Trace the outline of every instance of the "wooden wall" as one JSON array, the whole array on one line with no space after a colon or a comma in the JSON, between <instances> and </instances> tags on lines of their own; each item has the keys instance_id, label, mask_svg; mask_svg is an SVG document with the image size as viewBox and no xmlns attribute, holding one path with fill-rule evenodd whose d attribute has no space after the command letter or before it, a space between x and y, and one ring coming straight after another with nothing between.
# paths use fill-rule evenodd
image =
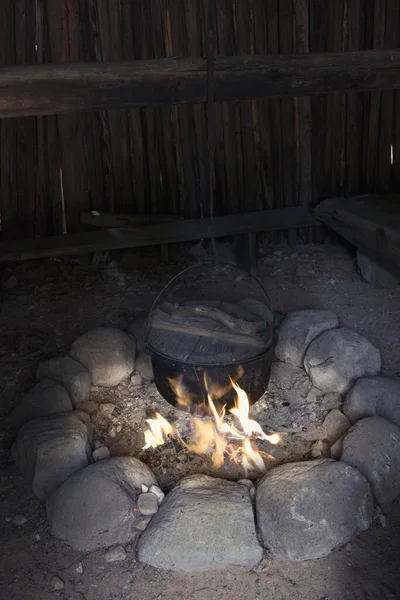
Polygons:
<instances>
[{"instance_id":1,"label":"wooden wall","mask_svg":"<svg viewBox=\"0 0 400 600\"><path fill-rule=\"evenodd\" d=\"M79 214L86 210L151 213L176 213L189 217L208 215L206 106L165 107L7 120L0 121L0 199L1 234L2 238L25 238L79 230ZM400 91L364 93L335 93L322 97L247 101L217 104L215 168L216 172L216 215L303 204L310 205L328 196L400 189ZM193 57L205 56L205 0L2 0L0 4L0 65L48 62L61 63L81 60L116 61L170 56ZM392 49L400 46L399 0L217 0L217 51L219 55L344 51L362 49Z\"/></svg>"}]
</instances>

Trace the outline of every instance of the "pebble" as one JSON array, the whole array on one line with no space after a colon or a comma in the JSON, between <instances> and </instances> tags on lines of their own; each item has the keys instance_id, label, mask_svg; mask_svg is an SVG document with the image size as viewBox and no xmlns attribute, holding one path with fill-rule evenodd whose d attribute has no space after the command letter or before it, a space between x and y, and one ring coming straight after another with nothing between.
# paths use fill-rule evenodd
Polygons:
<instances>
[{"instance_id":1,"label":"pebble","mask_svg":"<svg viewBox=\"0 0 400 600\"><path fill-rule=\"evenodd\" d=\"M105 560L108 564L109 562L124 561L126 558L126 553L125 549L121 546L116 546L112 548L105 554Z\"/></svg>"},{"instance_id":2,"label":"pebble","mask_svg":"<svg viewBox=\"0 0 400 600\"><path fill-rule=\"evenodd\" d=\"M82 411L90 415L94 414L98 410L99 406L97 402L91 401L87 401L85 402L78 403L74 406L76 410Z\"/></svg>"},{"instance_id":3,"label":"pebble","mask_svg":"<svg viewBox=\"0 0 400 600\"><path fill-rule=\"evenodd\" d=\"M158 502L158 504L161 504L165 497L165 495L159 487L155 485L152 485L148 491L156 495Z\"/></svg>"},{"instance_id":4,"label":"pebble","mask_svg":"<svg viewBox=\"0 0 400 600\"><path fill-rule=\"evenodd\" d=\"M76 570L75 568L76 573L81 574L83 574L83 566L81 561L76 568Z\"/></svg>"},{"instance_id":5,"label":"pebble","mask_svg":"<svg viewBox=\"0 0 400 600\"><path fill-rule=\"evenodd\" d=\"M131 376L130 380L133 386L135 387L139 387L143 384L143 380L141 375L137 372L136 372Z\"/></svg>"},{"instance_id":6,"label":"pebble","mask_svg":"<svg viewBox=\"0 0 400 600\"><path fill-rule=\"evenodd\" d=\"M20 526L24 524L28 521L27 517L23 515L17 514L12 518L12 523L16 526Z\"/></svg>"},{"instance_id":7,"label":"pebble","mask_svg":"<svg viewBox=\"0 0 400 600\"><path fill-rule=\"evenodd\" d=\"M133 572L131 571L126 571L120 575L118 582L119 587L124 590L128 589L131 585L134 578Z\"/></svg>"},{"instance_id":8,"label":"pebble","mask_svg":"<svg viewBox=\"0 0 400 600\"><path fill-rule=\"evenodd\" d=\"M147 516L150 515L154 515L158 510L158 499L156 495L151 492L147 492L149 493L140 494L138 498L138 506L140 513Z\"/></svg>"},{"instance_id":9,"label":"pebble","mask_svg":"<svg viewBox=\"0 0 400 600\"><path fill-rule=\"evenodd\" d=\"M144 517L138 520L135 524L135 528L139 531L144 531L147 527L150 522L152 517L150 516L146 517Z\"/></svg>"},{"instance_id":10,"label":"pebble","mask_svg":"<svg viewBox=\"0 0 400 600\"><path fill-rule=\"evenodd\" d=\"M64 581L59 577L58 576L54 576L51 580L51 584L52 588L56 590L60 590L64 589L65 585Z\"/></svg>"},{"instance_id":11,"label":"pebble","mask_svg":"<svg viewBox=\"0 0 400 600\"><path fill-rule=\"evenodd\" d=\"M116 428L116 432L119 433L122 431L122 425L118 425Z\"/></svg>"},{"instance_id":12,"label":"pebble","mask_svg":"<svg viewBox=\"0 0 400 600\"><path fill-rule=\"evenodd\" d=\"M117 430L115 425L111 425L108 430L108 436L112 438L115 438L117 435Z\"/></svg>"},{"instance_id":13,"label":"pebble","mask_svg":"<svg viewBox=\"0 0 400 600\"><path fill-rule=\"evenodd\" d=\"M110 453L109 449L105 446L101 446L93 451L92 456L94 462L96 462L110 458Z\"/></svg>"},{"instance_id":14,"label":"pebble","mask_svg":"<svg viewBox=\"0 0 400 600\"><path fill-rule=\"evenodd\" d=\"M100 405L99 410L99 414L106 417L111 415L115 409L115 405L111 403L104 403Z\"/></svg>"}]
</instances>

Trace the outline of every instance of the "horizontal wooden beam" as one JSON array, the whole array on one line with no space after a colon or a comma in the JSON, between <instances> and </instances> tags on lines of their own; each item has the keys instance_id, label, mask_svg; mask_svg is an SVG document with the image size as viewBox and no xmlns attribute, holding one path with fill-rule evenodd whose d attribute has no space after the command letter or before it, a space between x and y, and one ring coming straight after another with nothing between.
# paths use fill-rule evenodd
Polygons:
<instances>
[{"instance_id":1,"label":"horizontal wooden beam","mask_svg":"<svg viewBox=\"0 0 400 600\"><path fill-rule=\"evenodd\" d=\"M400 194L379 195L375 194L357 196L346 198L341 197L328 199L321 202L313 211L316 218L326 225L330 227L349 242L364 252L371 253L386 264L396 265L400 268Z\"/></svg>"},{"instance_id":2,"label":"horizontal wooden beam","mask_svg":"<svg viewBox=\"0 0 400 600\"><path fill-rule=\"evenodd\" d=\"M195 103L205 103L207 95L207 65L205 59L167 58L153 60L113 63L88 62L58 65L52 64L0 68L0 118L55 114L71 111L94 111L104 109L127 108ZM328 93L334 91L364 91L400 88L400 54L400 50L365 51L342 53L316 53L289 55L241 56L217 57L215 63L215 100L220 101L291 95L302 96Z\"/></svg>"},{"instance_id":3,"label":"horizontal wooden beam","mask_svg":"<svg viewBox=\"0 0 400 600\"><path fill-rule=\"evenodd\" d=\"M155 214L134 214L112 213L100 213L95 211L81 213L80 218L80 223L86 225L103 228L126 227L128 228L140 225L167 222L178 221L183 219L183 217L177 215Z\"/></svg>"},{"instance_id":4,"label":"horizontal wooden beam","mask_svg":"<svg viewBox=\"0 0 400 600\"><path fill-rule=\"evenodd\" d=\"M67 255L75 255L108 250L150 246L160 244L182 242L201 239L209 239L212 228L216 238L255 232L283 230L298 227L315 226L317 222L305 206L287 208L215 217L212 221L208 219L191 219L167 223L153 224L148 224L132 228L116 228L87 232L17 241L8 241L0 242L0 263Z\"/></svg>"}]
</instances>

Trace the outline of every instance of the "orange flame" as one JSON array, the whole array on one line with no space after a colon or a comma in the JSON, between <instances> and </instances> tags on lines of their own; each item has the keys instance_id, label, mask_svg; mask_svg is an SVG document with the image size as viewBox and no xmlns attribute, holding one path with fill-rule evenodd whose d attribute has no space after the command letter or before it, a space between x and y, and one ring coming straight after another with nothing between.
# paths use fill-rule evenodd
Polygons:
<instances>
[{"instance_id":1,"label":"orange flame","mask_svg":"<svg viewBox=\"0 0 400 600\"><path fill-rule=\"evenodd\" d=\"M267 441L274 446L282 441L282 434L276 433L269 435L265 433L257 422L249 418L250 405L246 392L230 378L230 383L236 393L235 406L229 412L237 419L237 426L227 422L225 406L218 410L212 397L217 400L230 389L210 385L205 375L205 385L208 396L208 413L212 416L205 419L193 416L191 420L191 433L187 438L183 439L179 432L165 419L157 412L154 419L148 419L149 428L145 433L145 445L143 449L155 448L165 443L168 436L179 438L186 448L192 452L211 456L213 466L217 468L223 466L226 456L233 462L242 464L246 474L253 470L265 471L266 467L261 454L251 440L258 439ZM175 380L169 380L176 397L179 406L186 409L192 409L194 396L188 392L183 384L183 378L179 377ZM276 460L271 455L265 455L270 459Z\"/></svg>"}]
</instances>

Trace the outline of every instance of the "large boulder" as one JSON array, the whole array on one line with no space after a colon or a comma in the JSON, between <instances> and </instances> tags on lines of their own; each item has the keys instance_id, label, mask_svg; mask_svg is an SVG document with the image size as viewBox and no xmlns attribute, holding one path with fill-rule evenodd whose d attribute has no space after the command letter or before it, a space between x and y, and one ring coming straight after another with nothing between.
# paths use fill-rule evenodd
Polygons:
<instances>
[{"instance_id":1,"label":"large boulder","mask_svg":"<svg viewBox=\"0 0 400 600\"><path fill-rule=\"evenodd\" d=\"M91 383L91 376L88 370L84 365L68 356L63 357L57 357L41 362L37 370L36 377L38 381L45 379L52 379L62 384L67 391L73 405L84 402L88 399L90 393Z\"/></svg>"},{"instance_id":2,"label":"large boulder","mask_svg":"<svg viewBox=\"0 0 400 600\"><path fill-rule=\"evenodd\" d=\"M280 326L278 332L278 342L275 351L276 356L280 361L285 362L297 367L303 367L305 353L310 343L323 332L338 327L339 323L337 315L329 311L317 310L303 310L289 313Z\"/></svg>"},{"instance_id":3,"label":"large boulder","mask_svg":"<svg viewBox=\"0 0 400 600\"><path fill-rule=\"evenodd\" d=\"M382 506L386 506L400 495L400 428L388 421L380 417L368 417L357 422L356 424L343 440L341 460L358 469L369 481L374 495L378 503Z\"/></svg>"},{"instance_id":4,"label":"large boulder","mask_svg":"<svg viewBox=\"0 0 400 600\"><path fill-rule=\"evenodd\" d=\"M258 524L264 546L277 556L293 561L300 561L319 558L327 555L334 549L350 541L358 532L369 528L373 514L373 501L368 481L355 469L348 465L327 458L313 461L287 464L278 467L266 474L257 486L256 505Z\"/></svg>"},{"instance_id":5,"label":"large boulder","mask_svg":"<svg viewBox=\"0 0 400 600\"><path fill-rule=\"evenodd\" d=\"M12 429L17 430L25 423L35 418L62 413L71 412L73 408L69 395L65 388L59 383L50 379L44 379L39 382L27 393L23 397L21 401L10 414L7 419L7 423Z\"/></svg>"},{"instance_id":6,"label":"large boulder","mask_svg":"<svg viewBox=\"0 0 400 600\"><path fill-rule=\"evenodd\" d=\"M90 551L103 547L131 542L137 535L136 525L140 519L140 514L137 509L137 501L142 491L141 485L149 487L157 484L155 477L147 466L137 459L130 457L120 457L101 461L91 465L70 477L47 501L47 514L52 534L68 543L75 550Z\"/></svg>"},{"instance_id":7,"label":"large boulder","mask_svg":"<svg viewBox=\"0 0 400 600\"><path fill-rule=\"evenodd\" d=\"M135 365L136 343L132 336L129 335L121 330L114 328L99 327L83 335L75 341L71 348L70 354L72 358L82 363L87 367L91 374L93 384L102 387L113 387L118 385L133 372Z\"/></svg>"},{"instance_id":8,"label":"large boulder","mask_svg":"<svg viewBox=\"0 0 400 600\"><path fill-rule=\"evenodd\" d=\"M138 549L140 561L154 567L184 572L220 569L230 565L253 566L259 562L262 556L262 550L257 540L253 511L248 487L232 482L201 475L195 475L184 479L173 489L163 502L139 541Z\"/></svg>"},{"instance_id":9,"label":"large boulder","mask_svg":"<svg viewBox=\"0 0 400 600\"><path fill-rule=\"evenodd\" d=\"M378 375L381 367L381 360L379 351L364 337L347 328L340 328L324 332L310 344L305 356L304 365L306 371L310 376L315 386L325 393L332 392L344 393L348 391L357 379L361 377Z\"/></svg>"},{"instance_id":10,"label":"large boulder","mask_svg":"<svg viewBox=\"0 0 400 600\"><path fill-rule=\"evenodd\" d=\"M347 395L343 407L343 411L353 424L363 418L376 415L385 418L400 427L400 380L378 376L359 379Z\"/></svg>"},{"instance_id":11,"label":"large boulder","mask_svg":"<svg viewBox=\"0 0 400 600\"><path fill-rule=\"evenodd\" d=\"M17 465L30 482L33 492L42 501L72 474L86 466L91 460L91 451L88 427L79 415L75 413L66 414L35 419L23 425L12 448L12 455Z\"/></svg>"}]
</instances>

